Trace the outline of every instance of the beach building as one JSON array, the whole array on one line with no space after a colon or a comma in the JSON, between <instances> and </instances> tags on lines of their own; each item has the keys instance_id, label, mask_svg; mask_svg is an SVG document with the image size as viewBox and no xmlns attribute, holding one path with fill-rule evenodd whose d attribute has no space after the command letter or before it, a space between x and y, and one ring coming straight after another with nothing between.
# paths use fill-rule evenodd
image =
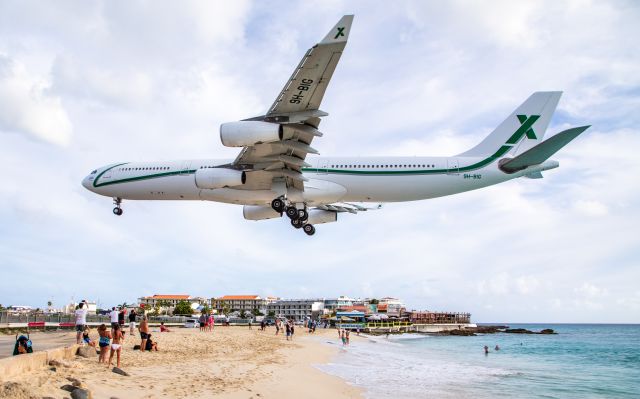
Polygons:
<instances>
[{"instance_id":1,"label":"beach building","mask_svg":"<svg viewBox=\"0 0 640 399\"><path fill-rule=\"evenodd\" d=\"M188 302L191 304L204 305L208 305L208 299L201 297L195 297L185 294L173 295L155 294L152 296L142 297L138 299L140 306L146 309L154 308L158 307L162 311L172 311L179 302L184 301Z\"/></svg>"},{"instance_id":2,"label":"beach building","mask_svg":"<svg viewBox=\"0 0 640 399\"><path fill-rule=\"evenodd\" d=\"M240 312L244 311L248 313L253 313L258 312L264 315L268 313L267 309L269 304L277 300L275 297L267 297L263 298L257 295L226 295L218 298L211 298L211 306L220 314L224 313L225 309L231 312Z\"/></svg>"},{"instance_id":3,"label":"beach building","mask_svg":"<svg viewBox=\"0 0 640 399\"><path fill-rule=\"evenodd\" d=\"M405 305L400 299L391 297L384 297L379 300L378 305L378 312L385 313L389 316L400 317L405 310Z\"/></svg>"},{"instance_id":4,"label":"beach building","mask_svg":"<svg viewBox=\"0 0 640 399\"><path fill-rule=\"evenodd\" d=\"M353 306L354 299L350 298L346 296L340 296L336 298L323 299L324 309L330 313L337 310L342 308L347 307Z\"/></svg>"},{"instance_id":5,"label":"beach building","mask_svg":"<svg viewBox=\"0 0 640 399\"><path fill-rule=\"evenodd\" d=\"M409 320L415 324L467 324L471 323L471 313L451 312L441 312L419 311L411 311L409 314Z\"/></svg>"},{"instance_id":6,"label":"beach building","mask_svg":"<svg viewBox=\"0 0 640 399\"><path fill-rule=\"evenodd\" d=\"M296 320L303 320L307 318L318 318L323 314L324 308L324 299L318 298L316 299L281 299L269 304L267 308L268 313L273 312L274 316L288 318Z\"/></svg>"}]
</instances>

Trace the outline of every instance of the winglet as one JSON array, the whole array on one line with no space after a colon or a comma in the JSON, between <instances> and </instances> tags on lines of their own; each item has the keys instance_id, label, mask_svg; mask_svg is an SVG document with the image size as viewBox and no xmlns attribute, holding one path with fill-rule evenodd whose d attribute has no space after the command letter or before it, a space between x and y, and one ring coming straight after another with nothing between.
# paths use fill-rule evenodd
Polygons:
<instances>
[{"instance_id":1,"label":"winglet","mask_svg":"<svg viewBox=\"0 0 640 399\"><path fill-rule=\"evenodd\" d=\"M319 44L326 44L342 42L346 42L348 38L354 15L344 15L338 22L328 33L324 38Z\"/></svg>"}]
</instances>

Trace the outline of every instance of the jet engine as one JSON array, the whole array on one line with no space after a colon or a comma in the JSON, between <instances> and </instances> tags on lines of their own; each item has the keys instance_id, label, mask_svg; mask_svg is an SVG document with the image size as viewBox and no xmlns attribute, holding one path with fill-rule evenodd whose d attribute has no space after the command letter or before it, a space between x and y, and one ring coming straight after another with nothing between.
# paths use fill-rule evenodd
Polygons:
<instances>
[{"instance_id":1,"label":"jet engine","mask_svg":"<svg viewBox=\"0 0 640 399\"><path fill-rule=\"evenodd\" d=\"M196 170L195 175L195 185L201 189L216 189L226 187L232 187L241 185L246 182L246 172L231 169L221 168L206 168Z\"/></svg>"},{"instance_id":2,"label":"jet engine","mask_svg":"<svg viewBox=\"0 0 640 399\"><path fill-rule=\"evenodd\" d=\"M263 220L281 217L281 213L277 212L270 206L245 205L243 208L243 215L246 220Z\"/></svg>"},{"instance_id":3,"label":"jet engine","mask_svg":"<svg viewBox=\"0 0 640 399\"><path fill-rule=\"evenodd\" d=\"M261 143L267 143L282 140L283 136L283 127L279 124L260 121L238 121L236 122L225 123L220 126L220 136L222 144L228 147L240 147L249 146Z\"/></svg>"},{"instance_id":4,"label":"jet engine","mask_svg":"<svg viewBox=\"0 0 640 399\"><path fill-rule=\"evenodd\" d=\"M306 223L314 225L315 224L329 223L337 221L337 212L317 209L311 209L309 212L309 216Z\"/></svg>"}]
</instances>

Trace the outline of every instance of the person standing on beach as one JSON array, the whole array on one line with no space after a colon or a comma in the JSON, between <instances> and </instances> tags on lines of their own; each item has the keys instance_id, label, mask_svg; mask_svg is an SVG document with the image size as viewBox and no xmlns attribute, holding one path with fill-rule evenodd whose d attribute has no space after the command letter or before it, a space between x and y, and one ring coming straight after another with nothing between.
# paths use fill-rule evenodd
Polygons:
<instances>
[{"instance_id":1,"label":"person standing on beach","mask_svg":"<svg viewBox=\"0 0 640 399\"><path fill-rule=\"evenodd\" d=\"M99 337L99 342L100 352L98 362L101 363L106 362L106 354L110 349L111 339L111 335L107 328L105 324L101 324L98 328Z\"/></svg>"},{"instance_id":2,"label":"person standing on beach","mask_svg":"<svg viewBox=\"0 0 640 399\"><path fill-rule=\"evenodd\" d=\"M75 324L76 332L77 344L81 344L81 337L86 326L86 322L87 310L84 306L86 304L83 302L79 302L78 308L75 312Z\"/></svg>"},{"instance_id":3,"label":"person standing on beach","mask_svg":"<svg viewBox=\"0 0 640 399\"><path fill-rule=\"evenodd\" d=\"M276 331L275 335L277 336L279 334L280 328L280 320L278 319L276 319L275 323Z\"/></svg>"},{"instance_id":4,"label":"person standing on beach","mask_svg":"<svg viewBox=\"0 0 640 399\"><path fill-rule=\"evenodd\" d=\"M112 307L112 310L109 315L110 315L110 320L112 332L113 335L115 327L118 323L118 314L119 314L115 307Z\"/></svg>"},{"instance_id":5,"label":"person standing on beach","mask_svg":"<svg viewBox=\"0 0 640 399\"><path fill-rule=\"evenodd\" d=\"M109 360L107 367L108 369L111 365L111 363L114 356L114 351L117 356L117 368L120 368L120 358L122 346L122 341L123 337L121 329L119 324L117 324L114 329L114 333L111 345L111 350Z\"/></svg>"},{"instance_id":6,"label":"person standing on beach","mask_svg":"<svg viewBox=\"0 0 640 399\"><path fill-rule=\"evenodd\" d=\"M130 313L128 318L129 320L130 335L133 336L134 332L135 332L136 322L136 312L134 308Z\"/></svg>"},{"instance_id":7,"label":"person standing on beach","mask_svg":"<svg viewBox=\"0 0 640 399\"><path fill-rule=\"evenodd\" d=\"M209 333L213 331L213 326L215 321L214 319L214 315L212 314L211 313L208 317L207 325Z\"/></svg>"},{"instance_id":8,"label":"person standing on beach","mask_svg":"<svg viewBox=\"0 0 640 399\"><path fill-rule=\"evenodd\" d=\"M285 325L285 328L286 340L289 341L291 333L291 330L289 322L288 321Z\"/></svg>"},{"instance_id":9,"label":"person standing on beach","mask_svg":"<svg viewBox=\"0 0 640 399\"><path fill-rule=\"evenodd\" d=\"M206 327L207 320L207 316L205 313L201 313L200 317L199 318L200 332L201 332L205 331Z\"/></svg>"},{"instance_id":10,"label":"person standing on beach","mask_svg":"<svg viewBox=\"0 0 640 399\"><path fill-rule=\"evenodd\" d=\"M293 337L295 329L295 324L293 320L291 320L290 325L291 340L293 340Z\"/></svg>"},{"instance_id":11,"label":"person standing on beach","mask_svg":"<svg viewBox=\"0 0 640 399\"><path fill-rule=\"evenodd\" d=\"M149 329L147 317L146 315L143 315L139 330L140 330L141 343L140 347L140 351L144 352L146 346L146 342L149 334Z\"/></svg>"},{"instance_id":12,"label":"person standing on beach","mask_svg":"<svg viewBox=\"0 0 640 399\"><path fill-rule=\"evenodd\" d=\"M345 337L346 345L348 346L350 342L350 332L351 331L347 330L345 332Z\"/></svg>"}]
</instances>

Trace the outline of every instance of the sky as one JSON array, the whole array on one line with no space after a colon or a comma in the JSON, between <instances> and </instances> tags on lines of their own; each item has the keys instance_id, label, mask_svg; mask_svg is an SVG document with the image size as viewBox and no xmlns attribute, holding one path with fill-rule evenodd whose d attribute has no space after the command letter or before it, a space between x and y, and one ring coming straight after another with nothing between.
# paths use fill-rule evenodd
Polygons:
<instances>
[{"instance_id":1,"label":"sky","mask_svg":"<svg viewBox=\"0 0 640 399\"><path fill-rule=\"evenodd\" d=\"M57 306L79 299L96 300L103 308L157 293L212 297L230 294L273 295L288 298L319 297L400 297L410 309L471 312L475 322L640 322L640 178L640 112L640 24L640 4L634 1L397 1L322 1L281 1L118 1L0 2L0 304L44 307L49 299ZM301 58L345 14L356 14L348 43L322 103L324 136L312 144L324 156L409 155L449 156L463 152L481 140L534 91L560 90L564 93L547 135L573 126L592 125L589 130L553 157L561 164L540 180L520 179L484 189L432 200L387 204L382 210L341 216L338 223L319 225L313 238L291 228L287 220L245 221L239 206L207 202L123 202L124 216L112 215L112 200L84 190L79 181L93 169L113 162L236 157L237 149L223 147L219 140L219 124L264 114Z\"/></svg>"}]
</instances>

